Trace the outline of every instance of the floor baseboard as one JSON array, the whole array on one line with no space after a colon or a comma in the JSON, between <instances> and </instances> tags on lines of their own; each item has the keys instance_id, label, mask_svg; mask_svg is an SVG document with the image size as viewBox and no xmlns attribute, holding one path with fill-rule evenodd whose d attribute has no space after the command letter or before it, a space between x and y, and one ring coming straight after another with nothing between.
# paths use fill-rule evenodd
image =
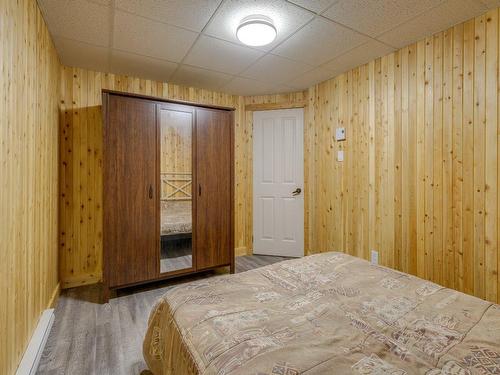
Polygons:
<instances>
[{"instance_id":1,"label":"floor baseboard","mask_svg":"<svg viewBox=\"0 0 500 375\"><path fill-rule=\"evenodd\" d=\"M16 375L31 375L36 373L41 356L52 326L54 322L54 308L43 311L37 326L33 334L26 350L16 372Z\"/></svg>"},{"instance_id":2,"label":"floor baseboard","mask_svg":"<svg viewBox=\"0 0 500 375\"><path fill-rule=\"evenodd\" d=\"M48 304L46 308L49 309L54 308L60 295L61 291L61 283L59 282L53 292Z\"/></svg>"}]
</instances>

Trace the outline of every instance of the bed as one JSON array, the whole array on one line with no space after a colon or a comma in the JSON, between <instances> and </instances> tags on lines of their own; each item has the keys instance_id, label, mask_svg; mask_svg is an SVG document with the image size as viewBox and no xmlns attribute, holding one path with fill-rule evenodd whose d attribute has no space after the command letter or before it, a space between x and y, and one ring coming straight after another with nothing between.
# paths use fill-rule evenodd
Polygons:
<instances>
[{"instance_id":1,"label":"bed","mask_svg":"<svg viewBox=\"0 0 500 375\"><path fill-rule=\"evenodd\" d=\"M440 286L342 253L325 253L287 261L241 273L199 280L172 288L157 302L151 313L143 348L146 361L153 374L235 374L275 375L322 374L382 374L399 375L419 373L430 375L446 375L500 374L500 306Z\"/></svg>"},{"instance_id":2,"label":"bed","mask_svg":"<svg viewBox=\"0 0 500 375\"><path fill-rule=\"evenodd\" d=\"M191 200L166 200L161 202L161 237L167 236L170 237L174 236L191 235L192 231L192 209Z\"/></svg>"}]
</instances>

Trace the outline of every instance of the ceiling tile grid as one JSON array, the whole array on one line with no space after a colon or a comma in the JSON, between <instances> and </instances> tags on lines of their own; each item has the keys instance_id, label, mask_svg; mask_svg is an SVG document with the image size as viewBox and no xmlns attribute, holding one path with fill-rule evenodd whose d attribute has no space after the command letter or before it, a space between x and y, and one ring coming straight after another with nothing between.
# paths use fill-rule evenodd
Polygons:
<instances>
[{"instance_id":1,"label":"ceiling tile grid","mask_svg":"<svg viewBox=\"0 0 500 375\"><path fill-rule=\"evenodd\" d=\"M449 26L457 24L472 18L471 15L479 15L486 12L488 8L485 4L478 0L447 0L431 10L422 14L403 24L379 36L379 40L398 48L403 47L407 45L446 29L443 24L443 19L447 20Z\"/></svg>"},{"instance_id":2,"label":"ceiling tile grid","mask_svg":"<svg viewBox=\"0 0 500 375\"><path fill-rule=\"evenodd\" d=\"M311 11L317 14L319 14L325 11L326 10L333 4L340 0L288 0L288 2L292 3L299 6L303 8Z\"/></svg>"},{"instance_id":3,"label":"ceiling tile grid","mask_svg":"<svg viewBox=\"0 0 500 375\"><path fill-rule=\"evenodd\" d=\"M37 0L61 60L65 65L134 76L244 95L268 94L304 89L425 37L500 6L500 0L70 0ZM278 33L277 38L267 46L254 48L243 45L236 37L236 29L242 18L255 14L261 14L272 18Z\"/></svg>"},{"instance_id":4,"label":"ceiling tile grid","mask_svg":"<svg viewBox=\"0 0 500 375\"><path fill-rule=\"evenodd\" d=\"M148 18L155 21L166 23L172 25L189 29L199 32L204 28L212 15L220 4L222 0L171 0L167 1L163 0L115 0L115 7L120 10Z\"/></svg>"},{"instance_id":5,"label":"ceiling tile grid","mask_svg":"<svg viewBox=\"0 0 500 375\"><path fill-rule=\"evenodd\" d=\"M118 50L112 50L110 57L110 71L114 73L160 81L168 81L173 73L177 68L179 64L163 60L136 54L125 52Z\"/></svg>"},{"instance_id":6,"label":"ceiling tile grid","mask_svg":"<svg viewBox=\"0 0 500 375\"><path fill-rule=\"evenodd\" d=\"M199 35L195 32L144 18L117 10L114 19L113 48L146 56L180 63Z\"/></svg>"},{"instance_id":7,"label":"ceiling tile grid","mask_svg":"<svg viewBox=\"0 0 500 375\"><path fill-rule=\"evenodd\" d=\"M194 81L199 87L212 90L219 90L223 86L233 79L233 76L226 74L183 64L170 79L171 81L181 85L192 86Z\"/></svg>"},{"instance_id":8,"label":"ceiling tile grid","mask_svg":"<svg viewBox=\"0 0 500 375\"><path fill-rule=\"evenodd\" d=\"M184 62L191 65L210 69L221 72L231 74L237 74L245 69L260 57L264 55L264 52L253 49L208 36L202 35L197 41L186 57Z\"/></svg>"},{"instance_id":9,"label":"ceiling tile grid","mask_svg":"<svg viewBox=\"0 0 500 375\"><path fill-rule=\"evenodd\" d=\"M339 0L322 15L334 21L368 35L375 37L386 31L391 29L436 6L445 0L354 0Z\"/></svg>"},{"instance_id":10,"label":"ceiling tile grid","mask_svg":"<svg viewBox=\"0 0 500 375\"><path fill-rule=\"evenodd\" d=\"M380 42L376 40L369 40L369 41L352 49L322 65L322 67L330 70L335 76L348 70L353 66L359 66L369 62L377 58L388 54L395 51L396 49Z\"/></svg>"},{"instance_id":11,"label":"ceiling tile grid","mask_svg":"<svg viewBox=\"0 0 500 375\"><path fill-rule=\"evenodd\" d=\"M38 2L42 11L50 32L52 35L90 44L97 46L108 47L111 33L110 19L112 15L112 10L109 5L104 5L84 0L77 0L60 2L60 0L45 0Z\"/></svg>"},{"instance_id":12,"label":"ceiling tile grid","mask_svg":"<svg viewBox=\"0 0 500 375\"><path fill-rule=\"evenodd\" d=\"M313 18L314 14L293 4L283 0L225 0L219 8L217 12L208 25L205 31L207 35L212 36L239 44L241 44L236 36L236 30L241 20L248 15L264 15L272 19L278 32L276 39L268 45L263 47L259 47L260 50L269 51L275 47L284 40Z\"/></svg>"},{"instance_id":13,"label":"ceiling tile grid","mask_svg":"<svg viewBox=\"0 0 500 375\"><path fill-rule=\"evenodd\" d=\"M318 66L324 63L356 46L368 41L368 37L323 18L317 18L299 31L292 37L287 40L275 49L273 53L299 61Z\"/></svg>"},{"instance_id":14,"label":"ceiling tile grid","mask_svg":"<svg viewBox=\"0 0 500 375\"><path fill-rule=\"evenodd\" d=\"M254 64L249 68L239 75L244 76L242 77L268 82L272 82L280 84L285 84L300 75L312 69L313 67L304 63L299 62L271 54L268 54Z\"/></svg>"}]
</instances>

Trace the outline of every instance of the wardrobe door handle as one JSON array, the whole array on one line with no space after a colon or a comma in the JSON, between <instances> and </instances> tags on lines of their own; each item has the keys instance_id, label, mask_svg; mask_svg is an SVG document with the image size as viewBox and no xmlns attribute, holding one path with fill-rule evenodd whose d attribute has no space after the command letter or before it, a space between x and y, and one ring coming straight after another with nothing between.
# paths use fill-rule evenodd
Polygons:
<instances>
[{"instance_id":1,"label":"wardrobe door handle","mask_svg":"<svg viewBox=\"0 0 500 375\"><path fill-rule=\"evenodd\" d=\"M201 186L200 184L198 188L199 194L200 197L201 195Z\"/></svg>"},{"instance_id":2,"label":"wardrobe door handle","mask_svg":"<svg viewBox=\"0 0 500 375\"><path fill-rule=\"evenodd\" d=\"M149 199L153 199L153 189L151 184L149 187L149 193L148 191Z\"/></svg>"}]
</instances>

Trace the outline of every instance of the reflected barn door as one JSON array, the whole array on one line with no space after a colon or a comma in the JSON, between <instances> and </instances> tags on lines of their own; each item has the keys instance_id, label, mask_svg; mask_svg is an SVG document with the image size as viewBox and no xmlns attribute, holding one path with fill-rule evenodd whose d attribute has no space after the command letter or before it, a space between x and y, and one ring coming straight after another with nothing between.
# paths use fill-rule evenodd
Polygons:
<instances>
[{"instance_id":1,"label":"reflected barn door","mask_svg":"<svg viewBox=\"0 0 500 375\"><path fill-rule=\"evenodd\" d=\"M253 250L254 254L300 257L304 255L304 237L303 148L303 109L288 109L286 110L258 111L253 113L253 189Z\"/></svg>"}]
</instances>

